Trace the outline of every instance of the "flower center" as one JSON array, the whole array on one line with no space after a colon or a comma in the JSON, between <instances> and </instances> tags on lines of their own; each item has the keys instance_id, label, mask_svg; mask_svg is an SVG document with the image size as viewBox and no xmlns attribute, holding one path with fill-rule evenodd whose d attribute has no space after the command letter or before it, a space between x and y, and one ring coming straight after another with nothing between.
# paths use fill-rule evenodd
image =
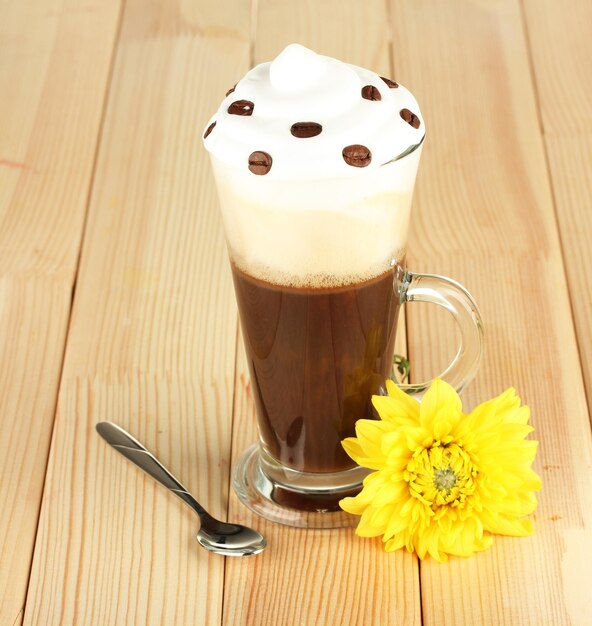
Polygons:
<instances>
[{"instance_id":1,"label":"flower center","mask_svg":"<svg viewBox=\"0 0 592 626\"><path fill-rule=\"evenodd\" d=\"M443 490L448 491L453 488L456 484L458 479L451 467L446 467L448 468L436 470L434 473L434 483L435 487L439 490Z\"/></svg>"},{"instance_id":2,"label":"flower center","mask_svg":"<svg viewBox=\"0 0 592 626\"><path fill-rule=\"evenodd\" d=\"M410 494L434 510L441 506L448 505L459 507L464 507L466 500L475 490L475 481L478 471L468 454L463 450L462 446L455 443L443 445L440 441L436 441L428 448L418 448L409 462L405 474L405 480L409 483Z\"/></svg>"}]
</instances>

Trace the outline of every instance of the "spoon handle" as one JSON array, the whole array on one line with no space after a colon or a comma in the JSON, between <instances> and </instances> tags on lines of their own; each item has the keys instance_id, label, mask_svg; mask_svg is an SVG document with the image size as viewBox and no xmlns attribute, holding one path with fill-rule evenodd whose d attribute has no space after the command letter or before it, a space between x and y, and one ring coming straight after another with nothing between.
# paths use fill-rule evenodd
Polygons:
<instances>
[{"instance_id":1,"label":"spoon handle","mask_svg":"<svg viewBox=\"0 0 592 626\"><path fill-rule=\"evenodd\" d=\"M111 422L105 421L97 423L96 430L103 439L116 450L162 485L179 497L200 516L208 515L206 511L172 474L164 467L160 461L129 433L119 426Z\"/></svg>"}]
</instances>

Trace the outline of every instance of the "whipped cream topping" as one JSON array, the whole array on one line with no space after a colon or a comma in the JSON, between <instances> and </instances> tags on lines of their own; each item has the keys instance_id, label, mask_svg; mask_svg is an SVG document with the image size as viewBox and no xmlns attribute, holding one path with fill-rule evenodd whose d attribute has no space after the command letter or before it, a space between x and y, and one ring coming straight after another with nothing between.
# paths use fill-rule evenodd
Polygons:
<instances>
[{"instance_id":1,"label":"whipped cream topping","mask_svg":"<svg viewBox=\"0 0 592 626\"><path fill-rule=\"evenodd\" d=\"M312 179L357 175L375 169L405 154L422 142L425 132L423 120L417 102L411 93L402 86L371 71L318 54L298 44L291 44L273 61L256 66L230 91L204 130L204 146L220 161L245 171L253 176L279 180Z\"/></svg>"}]
</instances>

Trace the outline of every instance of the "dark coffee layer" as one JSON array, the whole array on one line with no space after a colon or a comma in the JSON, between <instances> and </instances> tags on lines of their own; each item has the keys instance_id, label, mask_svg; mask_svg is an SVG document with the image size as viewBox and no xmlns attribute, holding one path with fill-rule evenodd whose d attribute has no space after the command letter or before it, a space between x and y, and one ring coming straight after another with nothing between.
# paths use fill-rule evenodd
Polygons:
<instances>
[{"instance_id":1,"label":"dark coffee layer","mask_svg":"<svg viewBox=\"0 0 592 626\"><path fill-rule=\"evenodd\" d=\"M272 284L253 278L232 265L233 275L262 441L269 453L284 466L307 472L334 472L346 470L356 465L345 453L340 443L343 438L354 435L354 425L358 419L375 417L371 403L371 395L383 392L385 379L390 376L399 303L393 287L394 269L369 281L332 289L291 288Z\"/></svg>"}]
</instances>

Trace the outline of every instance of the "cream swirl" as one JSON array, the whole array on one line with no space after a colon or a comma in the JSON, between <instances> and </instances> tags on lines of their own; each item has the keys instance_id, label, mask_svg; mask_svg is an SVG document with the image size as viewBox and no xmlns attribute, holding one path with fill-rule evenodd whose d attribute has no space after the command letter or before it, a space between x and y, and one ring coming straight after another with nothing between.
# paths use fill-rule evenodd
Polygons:
<instances>
[{"instance_id":1,"label":"cream swirl","mask_svg":"<svg viewBox=\"0 0 592 626\"><path fill-rule=\"evenodd\" d=\"M291 44L273 61L256 66L231 90L207 125L204 134L205 147L222 162L270 179L285 180L350 176L375 169L407 152L423 140L425 128L416 100L407 89L368 70L318 54L298 44Z\"/></svg>"}]
</instances>

